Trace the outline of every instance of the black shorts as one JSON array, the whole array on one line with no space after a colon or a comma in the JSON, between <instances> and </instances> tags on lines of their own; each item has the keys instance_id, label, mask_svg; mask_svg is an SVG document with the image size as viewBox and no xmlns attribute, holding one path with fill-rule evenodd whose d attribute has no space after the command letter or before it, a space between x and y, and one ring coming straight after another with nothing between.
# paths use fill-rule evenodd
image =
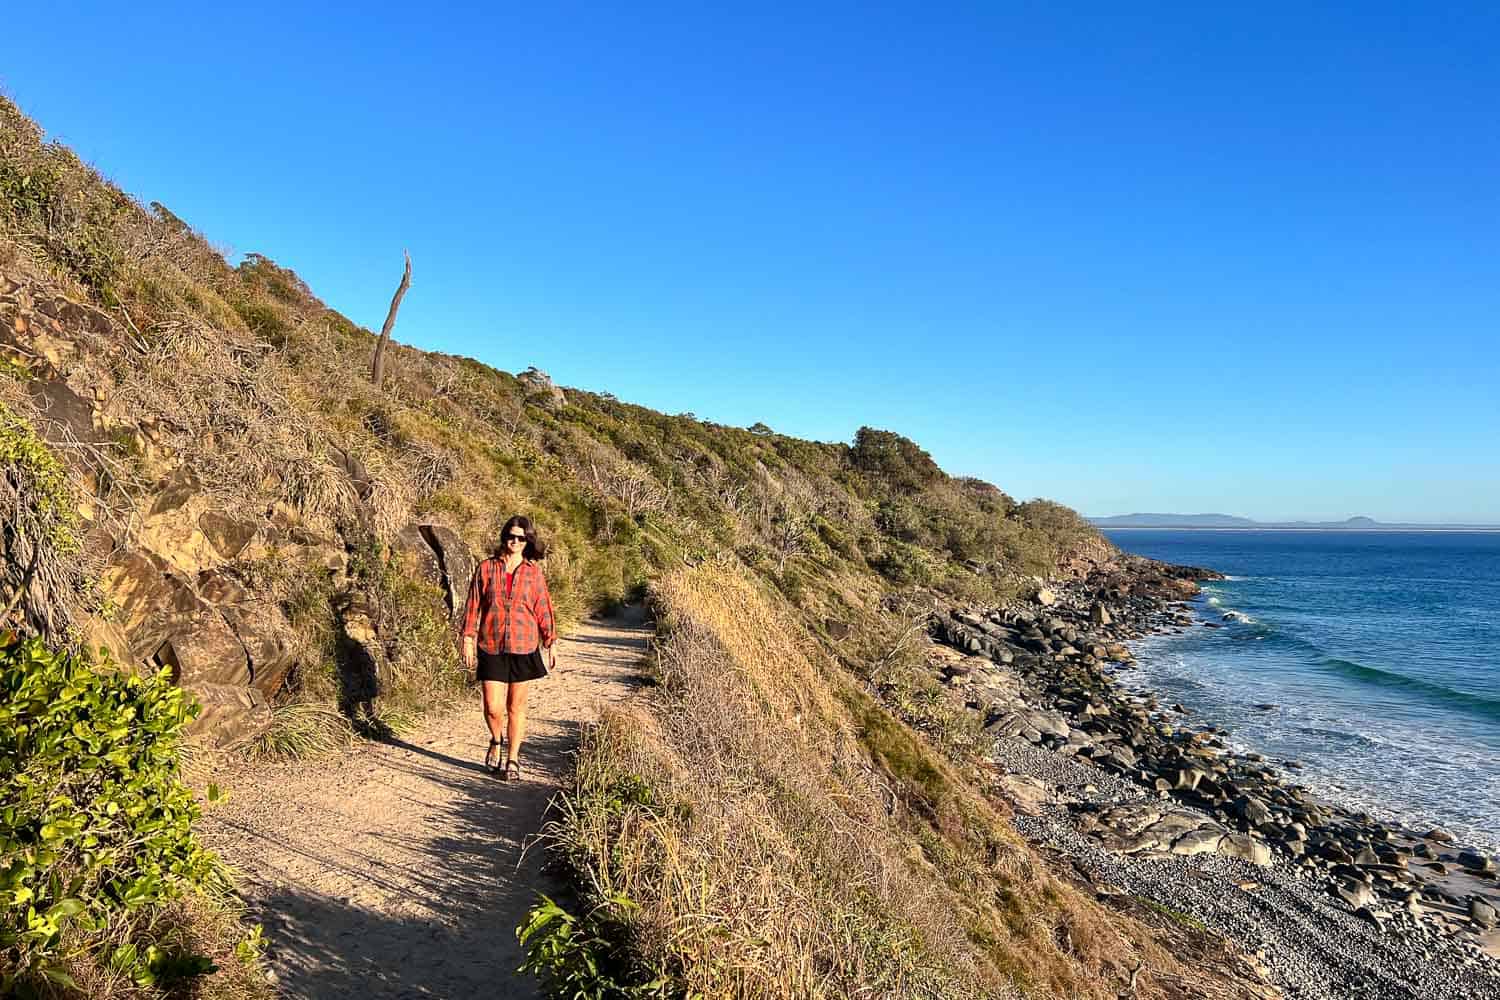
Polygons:
<instances>
[{"instance_id":1,"label":"black shorts","mask_svg":"<svg viewBox=\"0 0 1500 1000\"><path fill-rule=\"evenodd\" d=\"M517 683L539 679L548 675L541 653L538 649L526 654L500 653L492 654L479 649L477 657L477 679L481 681L496 681L504 683Z\"/></svg>"}]
</instances>

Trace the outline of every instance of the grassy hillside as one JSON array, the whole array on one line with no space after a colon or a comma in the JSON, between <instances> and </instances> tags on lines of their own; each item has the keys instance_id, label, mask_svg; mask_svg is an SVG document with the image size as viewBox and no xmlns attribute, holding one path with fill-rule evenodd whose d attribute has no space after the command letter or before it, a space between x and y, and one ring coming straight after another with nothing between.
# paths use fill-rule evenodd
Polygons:
<instances>
[{"instance_id":1,"label":"grassy hillside","mask_svg":"<svg viewBox=\"0 0 1500 1000\"><path fill-rule=\"evenodd\" d=\"M1142 927L1101 909L1047 875L968 771L976 735L934 697L911 661L911 639L934 600L1003 600L1073 563L1107 555L1110 547L1072 511L1047 501L1017 502L992 484L947 476L915 442L867 427L849 443L822 443L669 415L469 360L394 345L381 388L367 379L374 337L322 303L293 271L256 253L233 265L167 208L127 197L0 99L0 488L19 528L7 531L0 586L13 624L61 645L135 649L145 621L140 590L196 572L192 601L235 592L230 625L284 644L286 669L261 693L277 708L249 747L280 755L312 754L364 726L389 727L464 689L439 589L401 568L400 541L412 524L446 525L476 551L487 550L508 513L530 513L553 546L546 571L564 621L651 589L664 619L660 690L590 732L560 839L594 896L599 921L625 927L624 978L659 971L668 989L718 996L1114 994L1137 963L1182 974ZM349 716L344 658L356 618L382 658L381 686L361 720ZM226 557L164 519L176 510L250 539ZM171 652L130 664L190 673L187 637ZM496 358L519 368L542 358ZM404 308L421 309L420 283Z\"/></svg>"},{"instance_id":2,"label":"grassy hillside","mask_svg":"<svg viewBox=\"0 0 1500 1000\"><path fill-rule=\"evenodd\" d=\"M795 617L765 581L726 561L673 572L653 588L663 627L657 665L660 687L651 697L609 712L584 741L576 785L553 835L583 878L589 933L616 946L589 957L604 969L619 968L617 987L664 981L671 996L798 997L942 997L1013 996L1114 997L1140 967L1139 996L1160 995L1163 980L1205 996L1208 979L1178 965L1142 926L1107 910L1050 874L1008 825L1004 808L984 796L982 774L963 761L946 759L893 717L793 623ZM582 960L565 949L564 967Z\"/></svg>"},{"instance_id":3,"label":"grassy hillside","mask_svg":"<svg viewBox=\"0 0 1500 1000\"><path fill-rule=\"evenodd\" d=\"M54 144L7 102L0 105L0 261L12 269L56 279L71 296L103 308L114 338L78 361L103 389L109 420L124 432L150 428L145 441L120 440L116 476L146 481L164 469L188 464L224 502L253 509L285 501L315 527L345 531L359 525L358 498L340 464L347 453L369 470L373 534L381 539L416 516L447 520L477 546L489 542L496 517L512 508L534 511L558 546L562 568L552 567L566 606L576 611L632 590L659 569L729 550L792 595L811 590L832 594L841 575L852 573L979 596L1015 589L1019 575L1047 572L1063 549L1092 531L1069 511L1041 501L1021 505L987 483L949 478L914 443L883 431L863 430L851 445L818 443L658 413L592 393L569 390L563 405L525 380L470 360L397 347L383 391L367 382L373 336L320 302L294 272L254 253L234 267L164 206L140 206ZM405 308L420 309L420 284Z\"/></svg>"}]
</instances>

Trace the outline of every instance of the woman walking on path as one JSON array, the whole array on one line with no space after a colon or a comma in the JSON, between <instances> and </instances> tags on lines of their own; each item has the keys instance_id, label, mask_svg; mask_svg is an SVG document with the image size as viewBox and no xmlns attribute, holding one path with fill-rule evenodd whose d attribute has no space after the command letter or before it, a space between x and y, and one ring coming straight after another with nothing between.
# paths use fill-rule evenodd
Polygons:
<instances>
[{"instance_id":1,"label":"woman walking on path","mask_svg":"<svg viewBox=\"0 0 1500 1000\"><path fill-rule=\"evenodd\" d=\"M491 737L484 766L505 780L520 780L519 751L524 738L527 682L546 676L555 665L555 621L547 585L539 563L545 556L545 547L527 517L512 516L502 529L499 550L476 567L466 601L461 638L464 661L482 683L484 713ZM507 750L503 770L499 765L502 740Z\"/></svg>"}]
</instances>

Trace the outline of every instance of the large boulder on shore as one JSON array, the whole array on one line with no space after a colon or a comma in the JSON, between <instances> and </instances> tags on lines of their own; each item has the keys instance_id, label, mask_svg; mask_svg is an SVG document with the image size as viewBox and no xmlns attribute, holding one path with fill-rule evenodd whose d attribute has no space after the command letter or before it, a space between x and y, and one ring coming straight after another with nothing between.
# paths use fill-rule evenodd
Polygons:
<instances>
[{"instance_id":1,"label":"large boulder on shore","mask_svg":"<svg viewBox=\"0 0 1500 1000\"><path fill-rule=\"evenodd\" d=\"M1108 807L1081 817L1080 829L1094 835L1106 848L1127 854L1189 856L1204 853L1217 853L1242 859L1259 866L1270 865L1272 858L1270 848L1263 840L1243 834L1234 833L1198 812L1155 802L1138 802Z\"/></svg>"}]
</instances>

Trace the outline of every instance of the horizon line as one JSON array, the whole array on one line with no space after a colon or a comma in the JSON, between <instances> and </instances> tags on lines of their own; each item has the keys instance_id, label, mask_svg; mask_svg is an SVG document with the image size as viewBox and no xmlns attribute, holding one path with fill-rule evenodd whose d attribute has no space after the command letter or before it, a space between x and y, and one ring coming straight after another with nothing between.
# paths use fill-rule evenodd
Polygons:
<instances>
[{"instance_id":1,"label":"horizon line","mask_svg":"<svg viewBox=\"0 0 1500 1000\"><path fill-rule=\"evenodd\" d=\"M1387 521L1363 515L1355 515L1343 518L1293 518L1266 520L1240 515L1216 514L1184 514L1141 512L1127 514L1101 515L1083 515L1087 521L1123 520L1136 517L1191 519L1209 517L1232 518L1249 523L1241 527L1326 526L1344 526L1354 522L1364 522L1376 527L1417 528L1478 528L1500 530L1500 522L1493 521L1405 520ZM1203 527L1233 528L1238 525L1197 525Z\"/></svg>"}]
</instances>

